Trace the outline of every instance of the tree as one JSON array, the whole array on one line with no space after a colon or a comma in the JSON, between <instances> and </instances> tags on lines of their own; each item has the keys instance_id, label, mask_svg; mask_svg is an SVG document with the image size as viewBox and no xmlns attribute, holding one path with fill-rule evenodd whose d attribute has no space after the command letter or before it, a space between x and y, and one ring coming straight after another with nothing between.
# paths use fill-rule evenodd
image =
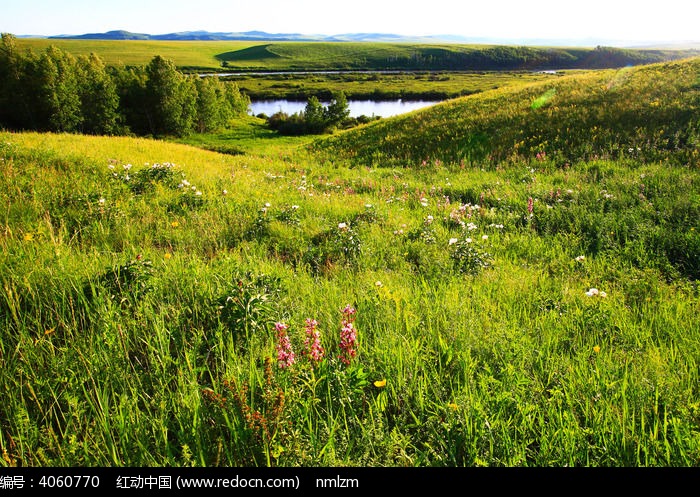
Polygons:
<instances>
[{"instance_id":1,"label":"tree","mask_svg":"<svg viewBox=\"0 0 700 497\"><path fill-rule=\"evenodd\" d=\"M308 133L322 133L326 126L325 115L325 109L319 101L317 97L311 95L308 99L304 112L304 120Z\"/></svg>"},{"instance_id":2,"label":"tree","mask_svg":"<svg viewBox=\"0 0 700 497\"><path fill-rule=\"evenodd\" d=\"M119 99L119 109L120 119L123 127L121 131L125 134L134 133L138 135L148 134L151 130L150 124L148 118L146 99L146 89L147 75L144 67L131 68L117 67L110 67L108 71L116 87L116 91Z\"/></svg>"},{"instance_id":3,"label":"tree","mask_svg":"<svg viewBox=\"0 0 700 497\"><path fill-rule=\"evenodd\" d=\"M350 112L348 103L344 92L340 91L333 94L333 97L325 112L326 127L336 127L338 126L349 117Z\"/></svg>"},{"instance_id":4,"label":"tree","mask_svg":"<svg viewBox=\"0 0 700 497\"><path fill-rule=\"evenodd\" d=\"M196 80L197 98L197 107L196 130L201 133L215 130L222 126L226 109L222 108L221 103L220 93L223 89L220 86L220 81L215 77L203 77Z\"/></svg>"},{"instance_id":5,"label":"tree","mask_svg":"<svg viewBox=\"0 0 700 497\"><path fill-rule=\"evenodd\" d=\"M82 120L76 62L74 57L54 46L50 46L38 58L31 54L27 56L22 81L22 86L26 85L28 101L28 113L33 125L30 128L47 131L70 132L78 130Z\"/></svg>"},{"instance_id":6,"label":"tree","mask_svg":"<svg viewBox=\"0 0 700 497\"><path fill-rule=\"evenodd\" d=\"M12 34L3 33L0 48L0 123L13 127L24 128L26 123L30 120L22 82L24 78L24 58L17 52L16 39Z\"/></svg>"},{"instance_id":7,"label":"tree","mask_svg":"<svg viewBox=\"0 0 700 497\"><path fill-rule=\"evenodd\" d=\"M159 56L155 56L146 68L147 78L145 92L146 113L151 133L155 135L164 134L185 135L193 131L196 114L196 88L194 82L177 71L174 62Z\"/></svg>"},{"instance_id":8,"label":"tree","mask_svg":"<svg viewBox=\"0 0 700 497\"><path fill-rule=\"evenodd\" d=\"M119 132L119 99L114 79L107 73L104 63L97 55L93 54L89 56L82 56L78 58L78 70L80 81L80 94L81 112L83 120L82 125L83 131L87 133L111 135Z\"/></svg>"}]
</instances>

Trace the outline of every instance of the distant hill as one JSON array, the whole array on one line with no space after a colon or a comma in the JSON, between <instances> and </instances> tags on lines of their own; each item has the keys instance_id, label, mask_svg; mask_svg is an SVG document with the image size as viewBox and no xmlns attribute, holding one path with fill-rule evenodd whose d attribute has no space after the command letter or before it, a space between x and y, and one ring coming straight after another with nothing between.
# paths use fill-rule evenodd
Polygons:
<instances>
[{"instance_id":1,"label":"distant hill","mask_svg":"<svg viewBox=\"0 0 700 497\"><path fill-rule=\"evenodd\" d=\"M349 41L387 39L394 41L401 37L394 35L340 35L336 36L316 35L308 35L296 33L268 33L263 31L229 32L189 31L155 35L151 34L135 33L122 30L116 30L103 33L91 33L79 35L61 35L47 37L51 39L115 40L150 40L173 41Z\"/></svg>"},{"instance_id":2,"label":"distant hill","mask_svg":"<svg viewBox=\"0 0 700 497\"><path fill-rule=\"evenodd\" d=\"M420 43L440 43L545 46L572 47L594 47L600 45L631 48L635 43L623 40L605 39L570 39L566 38L554 39L515 39L480 37L471 37L447 34L426 36L411 36L388 33L350 33L330 35L320 34L285 33L271 33L263 31L229 32L189 31L160 34L133 33L125 30L115 30L102 33L92 33L76 35L64 34L46 37L52 39L115 40L207 41L277 41L374 42ZM683 47L664 44L665 49L697 48L699 42L687 42Z\"/></svg>"}]
</instances>

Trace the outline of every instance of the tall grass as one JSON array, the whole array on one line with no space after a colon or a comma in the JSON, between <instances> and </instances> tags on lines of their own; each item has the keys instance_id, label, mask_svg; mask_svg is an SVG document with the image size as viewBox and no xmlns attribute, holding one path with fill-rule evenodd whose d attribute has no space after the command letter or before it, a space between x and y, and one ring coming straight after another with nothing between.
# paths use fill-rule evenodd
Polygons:
<instances>
[{"instance_id":1,"label":"tall grass","mask_svg":"<svg viewBox=\"0 0 700 497\"><path fill-rule=\"evenodd\" d=\"M698 121L700 58L691 58L684 61L572 75L523 87L509 86L484 94L464 97L407 114L389 122L377 123L320 143L317 149L328 150L331 157L345 157L367 165L414 166L436 161L493 167L510 160L520 163L546 158L559 167L581 160L593 161L597 159L662 160L668 152L685 163L697 165Z\"/></svg>"},{"instance_id":2,"label":"tall grass","mask_svg":"<svg viewBox=\"0 0 700 497\"><path fill-rule=\"evenodd\" d=\"M251 145L243 155L225 155L153 140L0 132L0 195L3 207L0 265L0 391L0 443L3 466L696 466L700 458L698 370L700 215L698 172L687 147L664 157L581 158L563 167L548 158L506 161L498 169L434 160L414 168L335 161L292 146L268 153ZM338 158L347 152L338 143L367 144L386 124L332 138ZM314 319L325 355L319 361L306 353L307 319ZM294 364L280 363L280 329L295 352ZM411 142L431 151L430 133L414 133ZM539 90L531 87L511 97L513 108ZM341 332L352 322L357 342L342 341ZM611 112L604 97L587 111ZM687 66L679 66L674 79L682 82ZM343 359L349 347L357 352L347 364ZM394 119L397 134L407 121Z\"/></svg>"}]
</instances>

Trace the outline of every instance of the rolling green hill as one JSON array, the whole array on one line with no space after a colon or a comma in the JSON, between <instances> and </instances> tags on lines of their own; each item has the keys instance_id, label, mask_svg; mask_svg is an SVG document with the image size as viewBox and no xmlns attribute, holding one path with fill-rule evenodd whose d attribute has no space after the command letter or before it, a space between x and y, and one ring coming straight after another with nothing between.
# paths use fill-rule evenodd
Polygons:
<instances>
[{"instance_id":1,"label":"rolling green hill","mask_svg":"<svg viewBox=\"0 0 700 497\"><path fill-rule=\"evenodd\" d=\"M75 55L96 53L108 64L145 65L153 56L158 55L171 59L182 69L219 71L224 70L260 71L309 70L444 70L459 71L481 70L564 69L581 69L613 67L656 62L697 54L697 51L643 49L542 47L487 45L371 42L266 42L244 41L189 41L34 39L18 39L18 48L40 51L52 44Z\"/></svg>"},{"instance_id":2,"label":"rolling green hill","mask_svg":"<svg viewBox=\"0 0 700 497\"><path fill-rule=\"evenodd\" d=\"M453 100L425 109L370 125L317 142L316 147L335 157L344 157L363 164L412 166L435 160L451 163L472 162L495 165L502 161L515 158L533 158L539 153L563 163L585 159L618 157L631 154L649 159L663 157L666 152L683 152L684 159L697 164L700 129L700 57L687 60L614 70L606 70L568 76L520 87L508 87Z\"/></svg>"}]
</instances>

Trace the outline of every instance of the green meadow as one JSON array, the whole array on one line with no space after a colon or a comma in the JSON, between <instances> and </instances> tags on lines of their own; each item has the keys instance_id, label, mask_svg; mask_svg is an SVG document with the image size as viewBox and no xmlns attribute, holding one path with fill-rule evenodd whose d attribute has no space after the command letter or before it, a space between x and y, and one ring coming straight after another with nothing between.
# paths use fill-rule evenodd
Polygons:
<instances>
[{"instance_id":1,"label":"green meadow","mask_svg":"<svg viewBox=\"0 0 700 497\"><path fill-rule=\"evenodd\" d=\"M475 70L580 69L611 67L623 67L628 64L659 62L670 59L697 55L697 50L639 49L620 49L604 47L517 47L494 45L439 44L372 42L294 42L206 41L97 40L49 38L19 38L17 42L18 49L42 52L52 45L75 56L96 54L108 65L138 66L147 64L155 53L171 60L183 71L297 71L356 70L471 71Z\"/></svg>"},{"instance_id":2,"label":"green meadow","mask_svg":"<svg viewBox=\"0 0 700 497\"><path fill-rule=\"evenodd\" d=\"M46 466L525 467L695 467L700 460L700 58L617 69L594 70L482 91L415 112L323 136L278 137L255 118L240 119L229 133L190 136L187 143L140 138L0 131L0 371L0 466Z\"/></svg>"}]
</instances>

